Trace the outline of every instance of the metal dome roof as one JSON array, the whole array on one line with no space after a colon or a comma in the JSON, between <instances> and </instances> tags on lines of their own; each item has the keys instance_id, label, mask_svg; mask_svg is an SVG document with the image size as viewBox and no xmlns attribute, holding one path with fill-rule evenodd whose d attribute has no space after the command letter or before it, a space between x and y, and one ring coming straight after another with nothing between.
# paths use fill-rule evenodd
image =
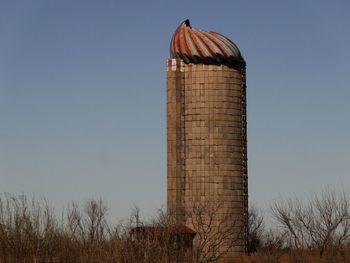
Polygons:
<instances>
[{"instance_id":1,"label":"metal dome roof","mask_svg":"<svg viewBox=\"0 0 350 263\"><path fill-rule=\"evenodd\" d=\"M185 20L178 27L172 37L170 45L170 58L182 59L185 63L204 64L212 64L217 65L224 64L230 66L245 65L245 62L237 46L228 38L216 32L193 29L190 25L189 20Z\"/></svg>"}]
</instances>

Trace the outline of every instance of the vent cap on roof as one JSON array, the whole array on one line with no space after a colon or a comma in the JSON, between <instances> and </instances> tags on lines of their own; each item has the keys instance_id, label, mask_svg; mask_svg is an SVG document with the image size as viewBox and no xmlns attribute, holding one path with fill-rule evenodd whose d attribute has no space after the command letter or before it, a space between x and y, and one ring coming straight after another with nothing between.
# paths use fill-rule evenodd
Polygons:
<instances>
[{"instance_id":1,"label":"vent cap on roof","mask_svg":"<svg viewBox=\"0 0 350 263\"><path fill-rule=\"evenodd\" d=\"M228 38L216 32L200 30L192 28L188 19L183 21L176 30L172 37L170 45L170 58L181 59L186 63L203 64L209 64L218 65L223 64L229 66L244 66L245 62L237 46Z\"/></svg>"}]
</instances>

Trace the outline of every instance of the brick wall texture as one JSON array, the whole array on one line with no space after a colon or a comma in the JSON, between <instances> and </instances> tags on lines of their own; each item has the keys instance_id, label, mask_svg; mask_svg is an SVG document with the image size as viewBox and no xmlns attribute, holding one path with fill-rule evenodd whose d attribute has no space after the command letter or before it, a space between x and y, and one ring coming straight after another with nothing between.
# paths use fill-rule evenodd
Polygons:
<instances>
[{"instance_id":1,"label":"brick wall texture","mask_svg":"<svg viewBox=\"0 0 350 263\"><path fill-rule=\"evenodd\" d=\"M218 229L221 223L228 218L235 223L236 230L232 236L235 246L228 251L226 258L234 257L245 254L247 237L247 209L248 205L247 186L246 95L245 76L245 68L232 68L222 65L185 64L181 59L168 59L167 64L167 206L174 223L194 228L191 217L194 207L202 206L208 209L216 209L212 221L213 227ZM225 243L220 250L226 251Z\"/></svg>"}]
</instances>

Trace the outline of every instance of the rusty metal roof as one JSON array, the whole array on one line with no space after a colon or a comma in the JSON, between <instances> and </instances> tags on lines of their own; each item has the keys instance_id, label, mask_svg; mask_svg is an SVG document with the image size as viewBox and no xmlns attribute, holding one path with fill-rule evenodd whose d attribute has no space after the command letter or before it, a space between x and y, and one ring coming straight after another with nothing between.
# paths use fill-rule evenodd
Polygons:
<instances>
[{"instance_id":1,"label":"rusty metal roof","mask_svg":"<svg viewBox=\"0 0 350 263\"><path fill-rule=\"evenodd\" d=\"M189 20L185 20L178 27L172 37L170 45L170 58L181 59L186 63L203 64L212 64L217 65L224 64L229 66L234 65L245 65L245 62L237 46L228 38L218 33L210 31L207 31L191 28Z\"/></svg>"}]
</instances>

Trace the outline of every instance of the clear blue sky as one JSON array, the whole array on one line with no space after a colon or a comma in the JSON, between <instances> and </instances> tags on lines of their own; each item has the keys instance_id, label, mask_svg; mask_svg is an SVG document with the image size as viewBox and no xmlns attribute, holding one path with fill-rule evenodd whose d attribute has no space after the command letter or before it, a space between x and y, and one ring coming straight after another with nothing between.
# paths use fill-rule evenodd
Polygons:
<instances>
[{"instance_id":1,"label":"clear blue sky","mask_svg":"<svg viewBox=\"0 0 350 263\"><path fill-rule=\"evenodd\" d=\"M166 114L165 110L166 84L165 66L171 35L181 21L189 17L194 28L217 31L232 39L240 48L247 62L248 96L248 119L249 183L250 201L263 208L268 207L270 201L283 196L299 195L304 196L325 186L349 188L350 179L350 2L345 0L242 1L102 1L42 0L32 1L0 0L0 192L23 193L47 197L57 209L73 200L80 202L92 197L101 197L108 202L113 218L127 218L133 204L137 204L147 217L166 203Z\"/></svg>"}]
</instances>

